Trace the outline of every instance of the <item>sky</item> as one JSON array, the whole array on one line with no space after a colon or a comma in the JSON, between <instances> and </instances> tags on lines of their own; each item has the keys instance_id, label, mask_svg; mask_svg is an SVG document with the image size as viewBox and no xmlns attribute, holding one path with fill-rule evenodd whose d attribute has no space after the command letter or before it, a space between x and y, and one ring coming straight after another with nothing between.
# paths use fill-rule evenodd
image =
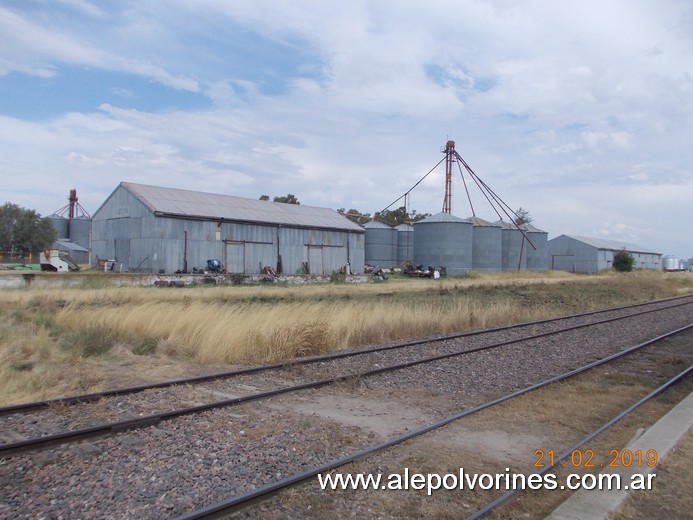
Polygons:
<instances>
[{"instance_id":1,"label":"sky","mask_svg":"<svg viewBox=\"0 0 693 520\"><path fill-rule=\"evenodd\" d=\"M513 209L524 208L549 238L567 234L622 241L685 258L693 257L693 6L690 0L425 0L195 0L0 0L0 203L9 202L49 215L66 206L69 190L75 188L83 208L92 215L122 181L248 197L295 195L302 204L372 213L404 204L402 197L440 161L446 141L455 140L456 150L477 175ZM406 197L408 210L436 214L443 208L445 168L441 164ZM466 176L473 208L468 203L461 174L455 168L452 213L496 221L499 217Z\"/></svg>"}]
</instances>

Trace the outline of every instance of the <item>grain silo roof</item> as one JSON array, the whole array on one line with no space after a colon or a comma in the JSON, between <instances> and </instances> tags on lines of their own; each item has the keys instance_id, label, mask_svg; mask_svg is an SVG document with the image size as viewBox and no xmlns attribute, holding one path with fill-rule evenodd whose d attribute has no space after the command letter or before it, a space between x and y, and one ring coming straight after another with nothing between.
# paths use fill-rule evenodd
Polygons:
<instances>
[{"instance_id":1,"label":"grain silo roof","mask_svg":"<svg viewBox=\"0 0 693 520\"><path fill-rule=\"evenodd\" d=\"M451 214L445 212L441 212L430 216L422 220L415 222L414 225L421 223L462 223L469 224L469 222L465 220Z\"/></svg>"},{"instance_id":2,"label":"grain silo roof","mask_svg":"<svg viewBox=\"0 0 693 520\"><path fill-rule=\"evenodd\" d=\"M527 223L519 225L521 226L519 227L524 230L524 231L536 233L547 233L547 232Z\"/></svg>"},{"instance_id":3,"label":"grain silo roof","mask_svg":"<svg viewBox=\"0 0 693 520\"><path fill-rule=\"evenodd\" d=\"M362 226L366 229L393 229L393 227L387 224L380 221L375 220L371 220Z\"/></svg>"},{"instance_id":4,"label":"grain silo roof","mask_svg":"<svg viewBox=\"0 0 693 520\"><path fill-rule=\"evenodd\" d=\"M517 226L511 223L502 220L498 220L493 223L503 228L504 229L513 229L513 230L517 229Z\"/></svg>"},{"instance_id":5,"label":"grain silo roof","mask_svg":"<svg viewBox=\"0 0 693 520\"><path fill-rule=\"evenodd\" d=\"M503 227L499 224L493 223L490 222L475 216L473 216L466 219L465 220L475 226L480 227Z\"/></svg>"},{"instance_id":6,"label":"grain silo roof","mask_svg":"<svg viewBox=\"0 0 693 520\"><path fill-rule=\"evenodd\" d=\"M194 219L221 220L267 224L280 224L288 226L345 230L364 233L363 228L331 209L302 205L265 201L225 195L146 185L127 182L121 182L121 186L157 215Z\"/></svg>"},{"instance_id":7,"label":"grain silo roof","mask_svg":"<svg viewBox=\"0 0 693 520\"><path fill-rule=\"evenodd\" d=\"M537 228L530 224L521 224L518 226L513 223L511 223L501 220L497 220L493 224L501 227L504 229L513 229L511 230L519 229L523 231L529 232L540 233L548 233L545 231Z\"/></svg>"}]
</instances>

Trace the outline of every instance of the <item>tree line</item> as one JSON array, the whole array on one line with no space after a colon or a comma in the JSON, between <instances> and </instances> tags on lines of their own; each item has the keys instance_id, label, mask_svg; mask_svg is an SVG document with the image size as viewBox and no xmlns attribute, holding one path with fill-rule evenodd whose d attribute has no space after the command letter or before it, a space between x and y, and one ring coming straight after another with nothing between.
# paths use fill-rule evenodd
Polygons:
<instances>
[{"instance_id":1,"label":"tree line","mask_svg":"<svg viewBox=\"0 0 693 520\"><path fill-rule=\"evenodd\" d=\"M373 214L365 212L352 208L347 210L343 208L337 209L337 212L359 225L363 225L372 220L376 220L394 227L404 223L411 223L419 221L430 216L430 213L418 213L416 210L408 211L404 205L394 210L384 210ZM276 196L272 199L276 202L294 204L300 204L296 196L290 193L285 196ZM270 197L267 195L261 195L259 200L269 201Z\"/></svg>"},{"instance_id":2,"label":"tree line","mask_svg":"<svg viewBox=\"0 0 693 520\"><path fill-rule=\"evenodd\" d=\"M57 233L50 219L42 216L34 210L23 208L15 204L7 202L0 209L0 247L3 252L23 255L42 250L50 246L57 239Z\"/></svg>"}]
</instances>

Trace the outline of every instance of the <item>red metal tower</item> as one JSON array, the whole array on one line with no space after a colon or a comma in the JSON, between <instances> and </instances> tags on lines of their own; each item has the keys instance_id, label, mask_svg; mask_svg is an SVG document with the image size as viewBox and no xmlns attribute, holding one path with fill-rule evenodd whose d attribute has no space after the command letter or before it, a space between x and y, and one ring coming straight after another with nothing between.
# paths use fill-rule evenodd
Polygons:
<instances>
[{"instance_id":1,"label":"red metal tower","mask_svg":"<svg viewBox=\"0 0 693 520\"><path fill-rule=\"evenodd\" d=\"M445 192L443 206L443 212L450 214L452 213L452 188L453 166L453 162L456 162L455 142L451 140L448 140L444 152L446 156L445 159L446 164L445 179Z\"/></svg>"},{"instance_id":2,"label":"red metal tower","mask_svg":"<svg viewBox=\"0 0 693 520\"><path fill-rule=\"evenodd\" d=\"M78 216L89 217L89 215L83 207L79 204L76 189L72 188L69 192L68 205L64 206L55 212L54 215L64 216L66 212L70 220Z\"/></svg>"}]
</instances>

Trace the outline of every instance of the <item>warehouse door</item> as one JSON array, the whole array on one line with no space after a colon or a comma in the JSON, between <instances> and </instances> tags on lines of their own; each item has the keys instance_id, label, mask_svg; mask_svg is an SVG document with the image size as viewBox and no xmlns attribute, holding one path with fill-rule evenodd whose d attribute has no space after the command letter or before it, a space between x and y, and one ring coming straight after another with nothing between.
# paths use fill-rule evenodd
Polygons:
<instances>
[{"instance_id":1,"label":"warehouse door","mask_svg":"<svg viewBox=\"0 0 693 520\"><path fill-rule=\"evenodd\" d=\"M308 245L308 258L309 270L311 274L324 274L323 253L323 246L312 246Z\"/></svg>"},{"instance_id":2,"label":"warehouse door","mask_svg":"<svg viewBox=\"0 0 693 520\"><path fill-rule=\"evenodd\" d=\"M575 272L575 256L571 254L562 254L560 255L552 255L552 262L551 269L554 270L560 271Z\"/></svg>"},{"instance_id":3,"label":"warehouse door","mask_svg":"<svg viewBox=\"0 0 693 520\"><path fill-rule=\"evenodd\" d=\"M236 274L241 274L245 273L245 243L241 242L227 242L225 252L225 264L227 273Z\"/></svg>"},{"instance_id":4,"label":"warehouse door","mask_svg":"<svg viewBox=\"0 0 693 520\"><path fill-rule=\"evenodd\" d=\"M129 271L130 255L129 219L130 218L117 218L115 219L108 219L107 224L108 233L107 236L111 238L108 250L108 260L114 260L122 263L122 270Z\"/></svg>"}]
</instances>

